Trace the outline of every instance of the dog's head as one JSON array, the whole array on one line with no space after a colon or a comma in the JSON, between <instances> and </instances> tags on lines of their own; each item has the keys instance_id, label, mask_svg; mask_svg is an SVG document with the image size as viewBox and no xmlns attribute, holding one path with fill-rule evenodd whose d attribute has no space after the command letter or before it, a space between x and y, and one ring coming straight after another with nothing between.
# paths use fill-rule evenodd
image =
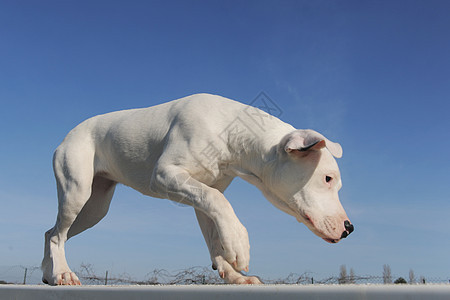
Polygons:
<instances>
[{"instance_id":1,"label":"dog's head","mask_svg":"<svg viewBox=\"0 0 450 300\"><path fill-rule=\"evenodd\" d=\"M284 137L278 145L277 158L267 168L264 184L266 188L263 192L268 199L278 208L293 216L300 222L304 223L311 231L328 242L335 243L349 235L353 230L353 226L350 222L339 200L338 193L342 185L339 169L335 157L339 159L342 155L342 149L340 145L329 140L319 133L312 130L295 130Z\"/></svg>"}]
</instances>

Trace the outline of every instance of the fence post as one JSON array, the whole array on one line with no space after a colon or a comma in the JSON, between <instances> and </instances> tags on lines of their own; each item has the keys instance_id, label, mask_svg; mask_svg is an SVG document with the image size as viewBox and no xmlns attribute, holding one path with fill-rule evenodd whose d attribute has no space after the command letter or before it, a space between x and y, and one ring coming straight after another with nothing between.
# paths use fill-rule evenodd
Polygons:
<instances>
[{"instance_id":1,"label":"fence post","mask_svg":"<svg viewBox=\"0 0 450 300\"><path fill-rule=\"evenodd\" d=\"M107 285L108 279L108 271L106 271L105 280L105 285Z\"/></svg>"},{"instance_id":2,"label":"fence post","mask_svg":"<svg viewBox=\"0 0 450 300\"><path fill-rule=\"evenodd\" d=\"M27 272L27 268L25 268L24 277L23 281L23 285L27 284L26 283Z\"/></svg>"}]
</instances>

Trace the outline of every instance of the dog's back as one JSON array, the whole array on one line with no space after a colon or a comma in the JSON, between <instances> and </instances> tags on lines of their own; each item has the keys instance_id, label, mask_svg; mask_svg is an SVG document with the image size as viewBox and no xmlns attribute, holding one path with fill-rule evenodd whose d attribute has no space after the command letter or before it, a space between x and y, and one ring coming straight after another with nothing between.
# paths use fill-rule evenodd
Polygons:
<instances>
[{"instance_id":1,"label":"dog's back","mask_svg":"<svg viewBox=\"0 0 450 300\"><path fill-rule=\"evenodd\" d=\"M197 94L152 107L119 111L96 116L86 120L71 130L56 151L54 159L56 163L71 152L85 153L89 157L93 156L94 174L101 174L105 177L132 187L148 195L148 179L141 174L149 174L171 140L175 140L181 149L189 150L188 146L192 148L206 146L194 140L208 141L208 137L217 137L246 106L238 102L218 96L207 94Z\"/></svg>"}]
</instances>

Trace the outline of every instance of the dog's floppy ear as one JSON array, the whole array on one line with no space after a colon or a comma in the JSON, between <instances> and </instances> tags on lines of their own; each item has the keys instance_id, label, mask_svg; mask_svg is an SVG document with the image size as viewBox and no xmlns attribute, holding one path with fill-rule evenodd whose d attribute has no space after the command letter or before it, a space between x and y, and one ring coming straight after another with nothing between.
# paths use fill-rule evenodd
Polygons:
<instances>
[{"instance_id":1,"label":"dog's floppy ear","mask_svg":"<svg viewBox=\"0 0 450 300\"><path fill-rule=\"evenodd\" d=\"M319 133L315 131L311 130L295 130L284 137L280 143L280 146L288 153L299 154L303 153L306 154L310 151L315 150L319 150L326 147L334 157L338 158L342 157L342 147L337 143L332 142Z\"/></svg>"}]
</instances>

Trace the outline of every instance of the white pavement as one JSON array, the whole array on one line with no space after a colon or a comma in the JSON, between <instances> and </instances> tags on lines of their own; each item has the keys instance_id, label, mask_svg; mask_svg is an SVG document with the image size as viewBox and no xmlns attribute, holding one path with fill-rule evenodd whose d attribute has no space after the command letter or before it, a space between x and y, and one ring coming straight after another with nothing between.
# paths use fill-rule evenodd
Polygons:
<instances>
[{"instance_id":1,"label":"white pavement","mask_svg":"<svg viewBox=\"0 0 450 300\"><path fill-rule=\"evenodd\" d=\"M0 299L4 300L15 299L13 300L30 299L36 300L45 299L62 299L66 300L77 299L121 300L148 299L181 299L186 300L211 299L215 300L230 299L254 299L258 300L273 299L306 299L325 300L342 299L351 300L355 299L374 300L399 299L417 300L421 299L432 300L450 300L450 285L260 285L248 286L226 285L212 285L166 286L162 285L156 286L85 286L77 287L73 286L53 287L41 285L0 285Z\"/></svg>"}]
</instances>

